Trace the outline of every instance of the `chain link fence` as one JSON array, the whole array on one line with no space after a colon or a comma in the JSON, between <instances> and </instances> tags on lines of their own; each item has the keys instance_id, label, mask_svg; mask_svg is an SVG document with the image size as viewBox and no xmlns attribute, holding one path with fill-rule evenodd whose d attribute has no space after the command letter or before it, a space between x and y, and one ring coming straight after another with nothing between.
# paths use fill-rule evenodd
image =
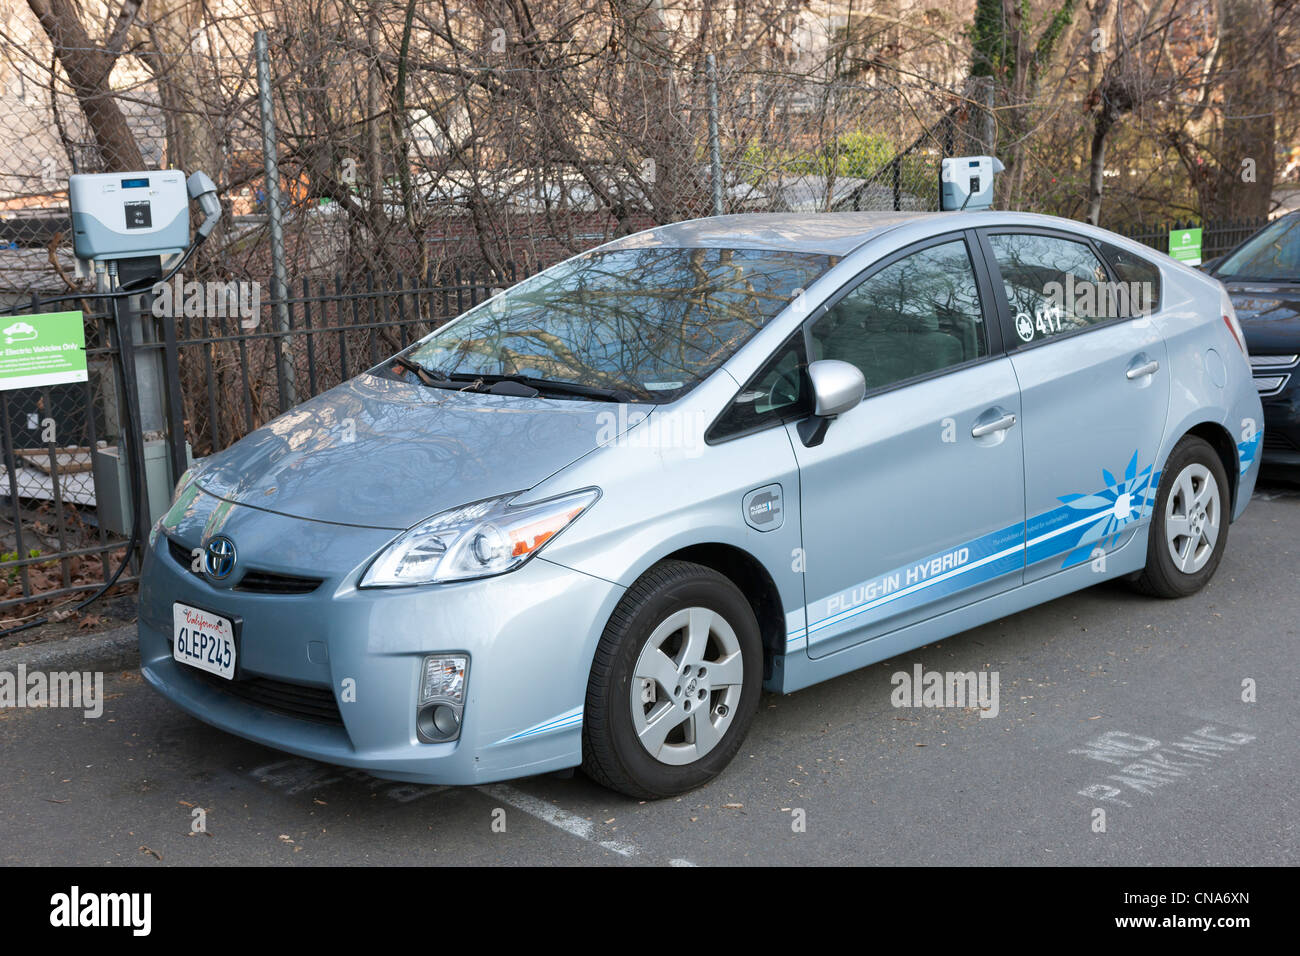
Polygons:
<instances>
[{"instance_id":1,"label":"chain link fence","mask_svg":"<svg viewBox=\"0 0 1300 956\"><path fill-rule=\"evenodd\" d=\"M228 4L207 16L162 2L137 15L113 54L113 30L100 42L87 32L52 43L35 12L10 0L0 67L5 91L0 110L8 134L0 144L0 292L50 292L76 284L64 190L69 173L167 166L209 172L221 190L229 216L194 269L261 281L271 274L267 196L280 192L288 277L445 275L455 268L532 271L605 239L657 224L723 212L935 208L940 155L972 146L962 71L905 84L855 60L849 27L834 18L809 18L790 0L762 0L711 56L688 40L699 10L646 1L600 5L549 1L524 8L498 3L464 3L458 9L408 2ZM278 136L276 190L268 189L253 46L257 29L267 31L272 112Z\"/></svg>"},{"instance_id":2,"label":"chain link fence","mask_svg":"<svg viewBox=\"0 0 1300 956\"><path fill-rule=\"evenodd\" d=\"M672 0L464 0L454 6L410 0L223 0L215 4L82 0L0 0L0 311L26 311L32 298L91 288L72 254L66 178L73 173L168 168L208 172L221 192L225 216L179 280L178 300L189 282L244 284L260 292L245 315L178 314L144 327L141 349L175 362L182 391L179 428L197 456L222 448L289 407L367 366L499 286L620 234L714 213L935 209L941 157L992 150L991 96L969 80L967 58L947 40L964 28L954 16L930 10L908 27L892 14L848 15L835 4L764 0L721 6ZM0 522L0 569L11 585L0 604L63 593L101 576L121 538L108 530L85 459L119 443L118 395L105 316L86 310L93 373L89 384L3 392L0 408L9 527Z\"/></svg>"}]
</instances>

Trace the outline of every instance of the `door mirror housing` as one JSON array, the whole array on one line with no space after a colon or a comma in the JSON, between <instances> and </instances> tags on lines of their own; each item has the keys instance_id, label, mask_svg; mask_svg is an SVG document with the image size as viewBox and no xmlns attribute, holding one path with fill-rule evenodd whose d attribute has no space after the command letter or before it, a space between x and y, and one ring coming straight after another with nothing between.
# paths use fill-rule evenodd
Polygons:
<instances>
[{"instance_id":1,"label":"door mirror housing","mask_svg":"<svg viewBox=\"0 0 1300 956\"><path fill-rule=\"evenodd\" d=\"M856 366L844 361L828 359L812 362L808 368L814 400L814 416L832 418L857 406L863 399L866 388L864 375Z\"/></svg>"},{"instance_id":2,"label":"door mirror housing","mask_svg":"<svg viewBox=\"0 0 1300 956\"><path fill-rule=\"evenodd\" d=\"M862 401L866 390L865 379L861 370L847 362L829 359L812 362L808 367L808 374L811 385L814 406L813 415L799 424L800 437L807 448L820 444L831 419L853 409Z\"/></svg>"}]
</instances>

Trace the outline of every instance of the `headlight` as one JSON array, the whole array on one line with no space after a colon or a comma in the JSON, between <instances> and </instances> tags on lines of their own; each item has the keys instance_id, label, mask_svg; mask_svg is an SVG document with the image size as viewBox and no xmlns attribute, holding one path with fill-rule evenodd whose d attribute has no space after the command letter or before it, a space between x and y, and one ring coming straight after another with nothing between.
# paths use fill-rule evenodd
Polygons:
<instances>
[{"instance_id":1,"label":"headlight","mask_svg":"<svg viewBox=\"0 0 1300 956\"><path fill-rule=\"evenodd\" d=\"M187 492L191 491L196 473L196 468L192 467L185 471L175 485L167 511L162 514L152 526L149 537L149 546L153 546L160 531L165 525L174 524L179 521L194 496L197 492L197 488L193 488L193 493L187 496Z\"/></svg>"},{"instance_id":2,"label":"headlight","mask_svg":"<svg viewBox=\"0 0 1300 956\"><path fill-rule=\"evenodd\" d=\"M360 587L395 587L447 582L502 574L520 567L599 498L599 491L590 489L531 505L510 506L511 495L478 502L437 514L401 534L375 559L360 581Z\"/></svg>"}]
</instances>

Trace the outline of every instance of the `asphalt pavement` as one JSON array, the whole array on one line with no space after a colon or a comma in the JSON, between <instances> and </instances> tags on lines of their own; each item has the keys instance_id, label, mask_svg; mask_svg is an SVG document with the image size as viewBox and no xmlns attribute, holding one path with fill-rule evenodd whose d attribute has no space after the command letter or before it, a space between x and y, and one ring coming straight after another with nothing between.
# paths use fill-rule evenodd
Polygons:
<instances>
[{"instance_id":1,"label":"asphalt pavement","mask_svg":"<svg viewBox=\"0 0 1300 956\"><path fill-rule=\"evenodd\" d=\"M0 709L0 863L77 865L370 864L700 864L1300 864L1300 658L1300 490L1269 483L1231 530L1228 550L1216 577L1202 593L1178 602L1144 598L1113 582L1052 602L790 696L765 695L753 729L731 768L710 786L678 799L646 804L606 791L582 777L547 776L476 788L424 787L395 783L285 755L214 730L165 703L129 668L107 673L105 713L93 720L67 709ZM920 664L923 672L985 672L999 676L997 716L969 707L894 707L895 676Z\"/></svg>"}]
</instances>

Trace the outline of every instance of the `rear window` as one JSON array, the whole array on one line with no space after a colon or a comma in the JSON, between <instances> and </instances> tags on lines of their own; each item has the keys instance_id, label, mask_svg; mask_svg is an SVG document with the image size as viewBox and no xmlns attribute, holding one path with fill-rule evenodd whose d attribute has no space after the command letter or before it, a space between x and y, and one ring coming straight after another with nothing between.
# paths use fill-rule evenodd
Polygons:
<instances>
[{"instance_id":1,"label":"rear window","mask_svg":"<svg viewBox=\"0 0 1300 956\"><path fill-rule=\"evenodd\" d=\"M1119 290L1119 315L1126 317L1153 313L1160 308L1161 280L1159 268L1148 260L1110 243L1102 241L1098 243L1104 257L1116 274L1124 288Z\"/></svg>"}]
</instances>

